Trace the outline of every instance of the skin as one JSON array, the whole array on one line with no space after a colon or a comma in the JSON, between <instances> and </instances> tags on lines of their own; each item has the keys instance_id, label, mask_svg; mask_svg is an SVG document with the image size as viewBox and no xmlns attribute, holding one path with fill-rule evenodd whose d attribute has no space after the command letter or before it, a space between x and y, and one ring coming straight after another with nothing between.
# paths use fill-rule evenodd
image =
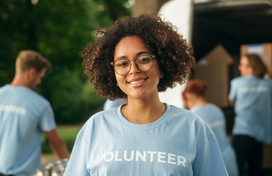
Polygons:
<instances>
[{"instance_id":1,"label":"skin","mask_svg":"<svg viewBox=\"0 0 272 176\"><path fill-rule=\"evenodd\" d=\"M16 86L20 86L27 87L33 90L41 83L41 81L45 74L46 70L45 67L41 72L37 72L34 68L32 68L27 71L19 74L20 73L16 73L16 74L11 84L11 85Z\"/></svg>"},{"instance_id":2,"label":"skin","mask_svg":"<svg viewBox=\"0 0 272 176\"><path fill-rule=\"evenodd\" d=\"M202 96L198 96L194 94L187 92L185 92L185 95L186 99L183 99L184 102L186 106L189 110L195 107L204 106L208 104L208 102L206 102Z\"/></svg>"},{"instance_id":3,"label":"skin","mask_svg":"<svg viewBox=\"0 0 272 176\"><path fill-rule=\"evenodd\" d=\"M37 72L34 68L32 68L27 71L22 73L16 73L16 74L13 80L10 85L15 86L23 87L27 87L33 90L40 84L41 84L41 81L45 74L46 70L45 67L41 72ZM69 154L65 143L61 137L59 135L56 128L51 131L44 131L44 133L48 140L52 150L59 158L68 158L69 156Z\"/></svg>"},{"instance_id":4,"label":"skin","mask_svg":"<svg viewBox=\"0 0 272 176\"><path fill-rule=\"evenodd\" d=\"M240 70L241 76L246 76L253 75L253 69L250 65L248 60L247 57L243 56L240 60L240 64L238 68Z\"/></svg>"},{"instance_id":5,"label":"skin","mask_svg":"<svg viewBox=\"0 0 272 176\"><path fill-rule=\"evenodd\" d=\"M134 61L139 55L153 55L153 53L147 48L142 39L136 36L131 36L123 38L116 46L114 56L114 61L121 57L127 59L131 61L131 70L127 75L123 76L119 75L115 73L116 80L121 90L127 95L128 105L122 107L122 113L125 118L129 121L133 123L140 124L144 124L151 123L155 121L161 117L162 113L164 113L166 108L165 105L160 102L158 92L158 85L160 78L163 78L163 75L159 68L157 59L153 59L153 66L150 70L146 72L142 72L138 70Z\"/></svg>"}]
</instances>

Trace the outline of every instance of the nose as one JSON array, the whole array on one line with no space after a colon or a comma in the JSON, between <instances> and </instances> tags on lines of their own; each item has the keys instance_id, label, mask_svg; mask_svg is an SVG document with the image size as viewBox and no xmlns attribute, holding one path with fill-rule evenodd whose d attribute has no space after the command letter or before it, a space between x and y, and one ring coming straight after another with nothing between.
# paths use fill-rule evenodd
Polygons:
<instances>
[{"instance_id":1,"label":"nose","mask_svg":"<svg viewBox=\"0 0 272 176\"><path fill-rule=\"evenodd\" d=\"M137 68L136 63L136 62L137 61L134 60L130 61L131 67L131 68L129 72L129 74L131 74L136 73L141 71Z\"/></svg>"}]
</instances>

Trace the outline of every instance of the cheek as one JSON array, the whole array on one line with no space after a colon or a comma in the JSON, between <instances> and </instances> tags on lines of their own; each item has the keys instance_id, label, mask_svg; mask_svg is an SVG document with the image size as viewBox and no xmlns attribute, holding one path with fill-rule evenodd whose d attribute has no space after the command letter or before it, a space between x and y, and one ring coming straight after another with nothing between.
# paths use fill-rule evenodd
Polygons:
<instances>
[{"instance_id":1,"label":"cheek","mask_svg":"<svg viewBox=\"0 0 272 176\"><path fill-rule=\"evenodd\" d=\"M125 81L125 76L121 76L117 74L115 74L115 78L117 82L117 86L123 91L124 91L123 88L126 82Z\"/></svg>"},{"instance_id":2,"label":"cheek","mask_svg":"<svg viewBox=\"0 0 272 176\"><path fill-rule=\"evenodd\" d=\"M121 83L121 78L122 80L121 76L115 73L115 78L118 84L119 84L120 81Z\"/></svg>"}]
</instances>

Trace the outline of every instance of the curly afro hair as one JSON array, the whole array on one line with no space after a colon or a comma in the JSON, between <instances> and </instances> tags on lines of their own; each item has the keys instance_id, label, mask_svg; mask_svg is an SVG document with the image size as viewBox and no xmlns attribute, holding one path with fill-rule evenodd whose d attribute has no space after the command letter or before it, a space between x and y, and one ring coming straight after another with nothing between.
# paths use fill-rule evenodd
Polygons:
<instances>
[{"instance_id":1,"label":"curly afro hair","mask_svg":"<svg viewBox=\"0 0 272 176\"><path fill-rule=\"evenodd\" d=\"M195 67L195 60L193 56L194 52L192 46L187 43L183 36L178 34L176 27L169 23L164 21L159 17L154 14L145 13L137 17L126 17L121 20L116 21L114 26L107 29L98 31L101 36L97 38L95 42L89 43L80 54L84 59L83 64L85 67L85 72L97 93L102 96L105 96L112 100L119 98L125 98L127 95L118 87L113 67L110 64L114 59L115 48L121 39L128 36L137 36L141 38L147 47L156 57L158 61L160 69L164 75L164 77L160 79L158 86L158 91L160 92L165 91L168 87L172 88L176 86L176 83L183 84L190 73L191 68Z\"/></svg>"}]
</instances>

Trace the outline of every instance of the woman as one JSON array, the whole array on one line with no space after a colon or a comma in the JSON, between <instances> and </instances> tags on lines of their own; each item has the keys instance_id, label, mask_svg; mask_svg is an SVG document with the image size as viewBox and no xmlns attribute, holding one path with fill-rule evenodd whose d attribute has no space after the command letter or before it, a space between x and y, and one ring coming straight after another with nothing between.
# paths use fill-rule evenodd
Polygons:
<instances>
[{"instance_id":1,"label":"woman","mask_svg":"<svg viewBox=\"0 0 272 176\"><path fill-rule=\"evenodd\" d=\"M225 117L221 109L215 105L207 102L204 98L207 87L204 82L196 79L188 81L185 89L182 94L182 98L188 109L193 112L200 116L210 127L214 133L219 145L228 173L231 176L238 176L238 170L237 166L235 153L226 134Z\"/></svg>"},{"instance_id":2,"label":"woman","mask_svg":"<svg viewBox=\"0 0 272 176\"><path fill-rule=\"evenodd\" d=\"M163 22L160 18L153 15L145 14L138 17L128 17L116 22L114 26L104 31L100 31L101 36L94 43L87 46L82 53L84 58L85 71L98 94L113 99L126 97L129 103L107 111L99 112L90 118L78 134L69 162L64 175L69 176L78 175L82 176L113 175L135 176L152 175L174 176L184 175L188 176L199 175L227 175L218 145L212 132L197 116L185 110L161 103L158 95L158 91L164 91L169 87L173 87L176 82L183 83L191 68L196 64L192 54L192 49L186 42L173 28L169 23Z\"/></svg>"},{"instance_id":3,"label":"woman","mask_svg":"<svg viewBox=\"0 0 272 176\"><path fill-rule=\"evenodd\" d=\"M236 153L238 166L240 175L244 175L245 164L248 163L249 176L262 175L263 147L263 143L272 145L271 130L271 112L272 84L271 79L263 79L264 75L267 73L267 69L260 57L255 54L248 54L240 58L239 68L241 75L241 77L234 78L231 82L231 87L229 97L230 102L234 107L235 113L236 115L233 130L234 137L233 138L233 147Z\"/></svg>"}]
</instances>

